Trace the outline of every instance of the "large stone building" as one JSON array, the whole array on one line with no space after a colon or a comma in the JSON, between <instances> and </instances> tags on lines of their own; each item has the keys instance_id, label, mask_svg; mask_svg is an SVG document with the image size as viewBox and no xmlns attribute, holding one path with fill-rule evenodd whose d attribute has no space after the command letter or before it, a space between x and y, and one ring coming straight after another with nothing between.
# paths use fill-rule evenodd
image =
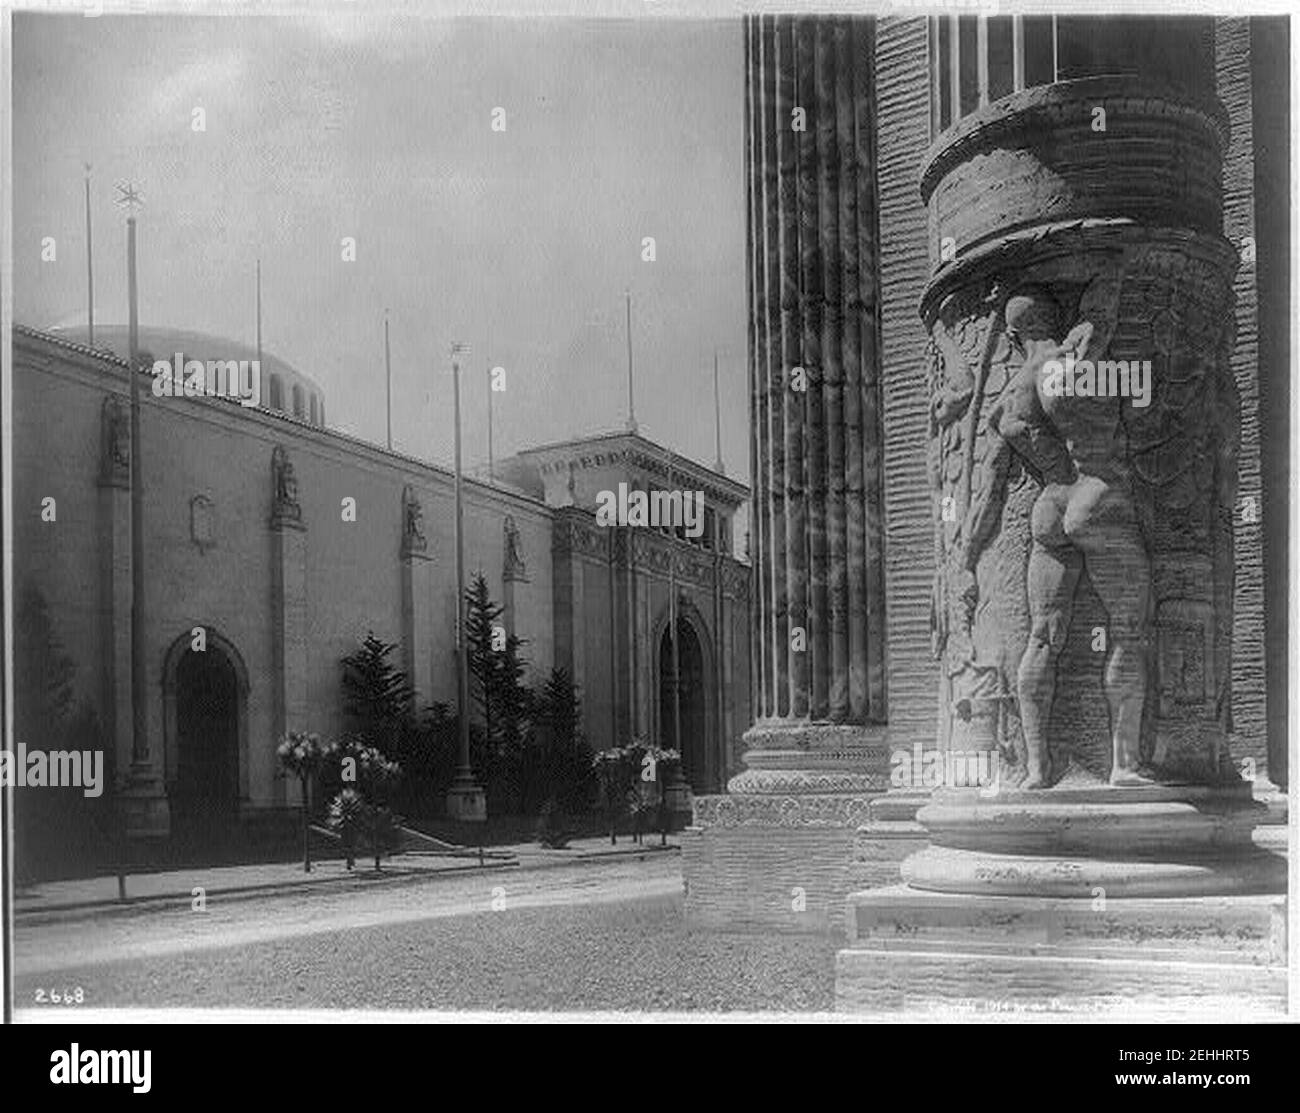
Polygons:
<instances>
[{"instance_id":1,"label":"large stone building","mask_svg":"<svg viewBox=\"0 0 1300 1113\"><path fill-rule=\"evenodd\" d=\"M456 704L453 477L447 470L340 433L325 425L325 392L282 360L263 353L261 406L245 406L224 398L153 397L149 372L141 371L146 724L155 834L173 834L197 816L223 815L232 824L252 824L296 802L295 785L278 773L274 747L287 730L306 730L337 738L343 728L340 662L370 631L399 646L419 700ZM499 482L465 481L466 574L482 572L510 630L524 638L534 684L555 665L568 669L580 685L585 733L596 748L642 739L681 747L686 778L696 793L717 792L736 771L749 702L747 567L733 556L730 522L748 489L635 434L621 434L542 449L502 462ZM129 383L124 330L98 327L95 350L67 336L20 326L14 329L13 543L15 600L43 599L49 639L72 660L71 698L96 717L121 785L132 762ZM600 488L623 483L703 491L705 513L701 535L598 524L593 508ZM242 345L185 332L144 327L138 349L150 358L256 358ZM41 692L18 690L16 740L29 742L40 729ZM40 654L19 622L15 651L22 658ZM679 625L677 658L666 631L672 615ZM579 481L556 493L557 468Z\"/></svg>"},{"instance_id":2,"label":"large stone building","mask_svg":"<svg viewBox=\"0 0 1300 1113\"><path fill-rule=\"evenodd\" d=\"M700 799L685 846L688 912L700 923L846 932L836 972L842 1007L883 1010L955 998L1088 1007L1110 1000L1276 1008L1285 997L1280 856L1284 822L1287 741L1288 61L1285 20L959 16L864 19L764 16L745 20L745 95L752 428L755 706L742 772L722 795ZM1062 395L1044 386L1053 359L1061 376L1094 362L1098 379ZM970 757L1000 771L996 784L968 779ZM1118 363L1148 376L1124 388ZM1208 953L1223 965L1188 973Z\"/></svg>"}]
</instances>

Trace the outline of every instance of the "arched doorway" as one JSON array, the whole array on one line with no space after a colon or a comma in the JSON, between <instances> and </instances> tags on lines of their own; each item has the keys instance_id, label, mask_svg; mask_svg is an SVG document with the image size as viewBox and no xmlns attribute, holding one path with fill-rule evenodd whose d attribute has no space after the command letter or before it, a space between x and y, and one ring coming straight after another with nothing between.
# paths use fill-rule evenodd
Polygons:
<instances>
[{"instance_id":1,"label":"arched doorway","mask_svg":"<svg viewBox=\"0 0 1300 1113\"><path fill-rule=\"evenodd\" d=\"M186 644L169 655L167 694L169 729L169 798L173 842L188 855L202 857L222 850L234 834L241 792L242 711L245 686L237 659L210 635L205 649L196 651Z\"/></svg>"},{"instance_id":2,"label":"arched doorway","mask_svg":"<svg viewBox=\"0 0 1300 1113\"><path fill-rule=\"evenodd\" d=\"M706 677L703 648L692 624L680 616L676 621L677 640L675 669L672 624L665 625L659 647L659 717L661 746L678 750L682 756L682 775L695 794L710 791L708 762L709 744Z\"/></svg>"}]
</instances>

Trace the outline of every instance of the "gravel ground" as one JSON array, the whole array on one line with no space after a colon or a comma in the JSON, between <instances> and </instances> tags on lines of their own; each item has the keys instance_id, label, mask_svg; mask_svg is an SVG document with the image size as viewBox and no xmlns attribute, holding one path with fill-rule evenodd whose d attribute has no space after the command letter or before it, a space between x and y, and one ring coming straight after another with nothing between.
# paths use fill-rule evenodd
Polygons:
<instances>
[{"instance_id":1,"label":"gravel ground","mask_svg":"<svg viewBox=\"0 0 1300 1113\"><path fill-rule=\"evenodd\" d=\"M693 931L684 924L681 895L656 895L597 904L515 908L319 933L309 936L138 958L18 977L17 1002L31 1002L36 986L83 987L87 1005L109 1006L571 1011L832 1011L835 941L802 937Z\"/></svg>"}]
</instances>

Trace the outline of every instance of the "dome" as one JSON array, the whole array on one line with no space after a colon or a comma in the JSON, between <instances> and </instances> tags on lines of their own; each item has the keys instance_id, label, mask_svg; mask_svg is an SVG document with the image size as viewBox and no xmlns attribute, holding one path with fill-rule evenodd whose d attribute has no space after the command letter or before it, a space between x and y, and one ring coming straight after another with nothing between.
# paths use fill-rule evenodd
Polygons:
<instances>
[{"instance_id":1,"label":"dome","mask_svg":"<svg viewBox=\"0 0 1300 1113\"><path fill-rule=\"evenodd\" d=\"M311 425L324 427L325 400L323 391L314 380L298 371L289 364L263 349L260 364L260 396L262 408L286 414ZM162 327L139 326L138 345L141 353L147 353L152 360L172 360L178 351L184 360L257 360L256 348L245 343L194 331ZM129 354L129 326L120 324L95 324L95 348L108 350L124 360ZM44 331L54 336L84 344L86 331L84 325L61 324Z\"/></svg>"}]
</instances>

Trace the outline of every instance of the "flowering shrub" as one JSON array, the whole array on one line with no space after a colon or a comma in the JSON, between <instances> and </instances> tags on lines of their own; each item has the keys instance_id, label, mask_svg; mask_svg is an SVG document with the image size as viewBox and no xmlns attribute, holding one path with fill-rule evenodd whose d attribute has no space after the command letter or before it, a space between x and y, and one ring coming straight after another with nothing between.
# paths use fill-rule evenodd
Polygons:
<instances>
[{"instance_id":1,"label":"flowering shrub","mask_svg":"<svg viewBox=\"0 0 1300 1113\"><path fill-rule=\"evenodd\" d=\"M665 786L673 781L680 769L681 759L679 751L650 744L635 738L629 746L611 748L595 753L592 763L601 789L612 843L616 843L616 826L620 815L631 815L635 823L635 837L639 837L645 817L662 808Z\"/></svg>"},{"instance_id":2,"label":"flowering shrub","mask_svg":"<svg viewBox=\"0 0 1300 1113\"><path fill-rule=\"evenodd\" d=\"M329 810L329 824L340 836L347 859L348 869L353 867L357 845L364 843L373 855L376 871L381 870L381 856L396 849L402 840L398 819L386 805L369 802L354 788L345 788L332 799Z\"/></svg>"},{"instance_id":3,"label":"flowering shrub","mask_svg":"<svg viewBox=\"0 0 1300 1113\"><path fill-rule=\"evenodd\" d=\"M311 872L309 821L311 784L336 748L332 742L323 742L318 734L311 732L290 731L281 741L276 750L278 760L287 774L298 778L302 792L302 824L304 867L305 872Z\"/></svg>"},{"instance_id":4,"label":"flowering shrub","mask_svg":"<svg viewBox=\"0 0 1300 1113\"><path fill-rule=\"evenodd\" d=\"M289 732L277 748L277 758L287 774L298 777L303 790L304 869L310 873L309 813L311 786L318 778L332 795L327 815L328 826L340 835L349 868L353 866L357 845L364 843L373 854L377 871L382 855L396 849L401 841L398 818L388 806L388 800L401 775L400 766L357 737L346 738L340 743L322 740L318 734L306 732Z\"/></svg>"},{"instance_id":5,"label":"flowering shrub","mask_svg":"<svg viewBox=\"0 0 1300 1113\"><path fill-rule=\"evenodd\" d=\"M281 740L276 752L282 768L289 774L304 780L313 776L321 769L326 759L336 751L337 747L333 742L322 741L318 733L291 731Z\"/></svg>"}]
</instances>

